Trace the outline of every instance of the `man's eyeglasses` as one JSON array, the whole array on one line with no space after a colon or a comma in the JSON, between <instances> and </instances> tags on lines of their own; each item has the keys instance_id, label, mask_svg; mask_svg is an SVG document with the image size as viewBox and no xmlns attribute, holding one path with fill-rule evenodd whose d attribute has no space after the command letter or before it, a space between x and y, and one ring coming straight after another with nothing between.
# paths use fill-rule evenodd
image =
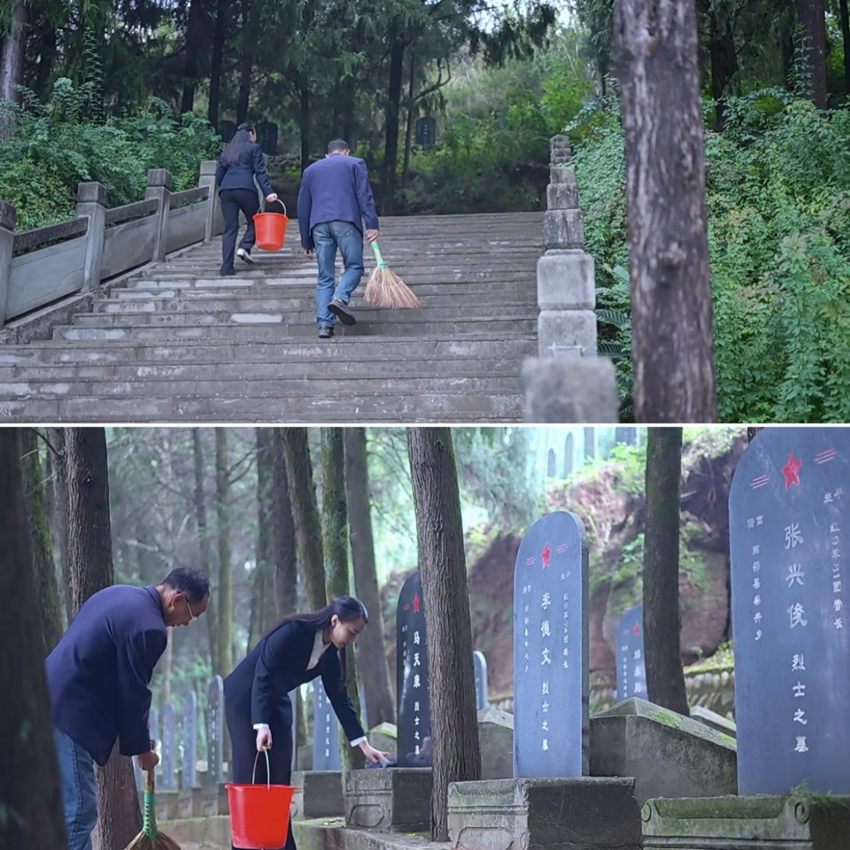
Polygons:
<instances>
[{"instance_id":1,"label":"man's eyeglasses","mask_svg":"<svg viewBox=\"0 0 850 850\"><path fill-rule=\"evenodd\" d=\"M195 615L189 603L188 598L189 597L184 596L190 615L191 618L190 623L198 618L198 615Z\"/></svg>"}]
</instances>

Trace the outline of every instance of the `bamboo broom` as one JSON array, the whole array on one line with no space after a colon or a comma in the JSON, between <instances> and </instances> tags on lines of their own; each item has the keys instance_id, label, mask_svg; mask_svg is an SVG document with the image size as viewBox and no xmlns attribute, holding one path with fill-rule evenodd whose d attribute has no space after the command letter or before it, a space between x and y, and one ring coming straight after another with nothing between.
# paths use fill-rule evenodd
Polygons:
<instances>
[{"instance_id":1,"label":"bamboo broom","mask_svg":"<svg viewBox=\"0 0 850 850\"><path fill-rule=\"evenodd\" d=\"M393 309L408 309L420 307L420 301L415 294L404 282L399 276L389 269L383 259L377 240L371 242L376 261L376 266L371 273L368 280L364 296L366 301L378 307Z\"/></svg>"},{"instance_id":2,"label":"bamboo broom","mask_svg":"<svg viewBox=\"0 0 850 850\"><path fill-rule=\"evenodd\" d=\"M146 782L144 792L144 812L143 829L127 846L124 850L181 850L180 846L168 836L158 831L156 821L154 797L154 769L146 771ZM153 750L154 742L150 742Z\"/></svg>"}]
</instances>

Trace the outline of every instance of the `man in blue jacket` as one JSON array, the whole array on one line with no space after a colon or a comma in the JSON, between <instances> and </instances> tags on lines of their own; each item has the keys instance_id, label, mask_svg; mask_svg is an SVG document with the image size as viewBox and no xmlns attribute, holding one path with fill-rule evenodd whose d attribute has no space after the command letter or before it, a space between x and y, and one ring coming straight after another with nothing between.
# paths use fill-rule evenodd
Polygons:
<instances>
[{"instance_id":1,"label":"man in blue jacket","mask_svg":"<svg viewBox=\"0 0 850 850\"><path fill-rule=\"evenodd\" d=\"M363 275L363 221L366 226L365 236L370 243L378 238L379 224L366 164L361 158L351 156L348 143L340 138L329 142L326 158L310 165L303 173L298 199L297 212L302 244L308 257L316 254L318 266L317 301L318 336L322 338L332 338L335 315L345 324L354 324L356 319L349 306L350 297ZM335 280L335 261L337 250L341 251L344 269L337 286Z\"/></svg>"},{"instance_id":2,"label":"man in blue jacket","mask_svg":"<svg viewBox=\"0 0 850 850\"><path fill-rule=\"evenodd\" d=\"M198 569L174 569L156 586L139 587L116 584L97 592L83 603L67 630L45 662L50 696L69 850L92 850L91 833L97 821L97 796L93 762L104 766L118 738L121 755L136 756L140 769L151 770L160 759L150 746L148 718L152 695L149 686L154 667L167 645L167 626L187 625L205 611L209 604L209 580Z\"/></svg>"}]
</instances>

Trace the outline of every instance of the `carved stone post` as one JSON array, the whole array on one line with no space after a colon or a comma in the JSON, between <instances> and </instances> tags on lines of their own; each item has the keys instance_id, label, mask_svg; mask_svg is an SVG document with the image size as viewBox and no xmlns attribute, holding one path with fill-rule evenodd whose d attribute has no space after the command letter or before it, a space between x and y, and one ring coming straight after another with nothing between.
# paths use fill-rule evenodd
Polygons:
<instances>
[{"instance_id":1,"label":"carved stone post","mask_svg":"<svg viewBox=\"0 0 850 850\"><path fill-rule=\"evenodd\" d=\"M215 234L215 229L216 213L219 205L218 196L215 185L215 175L217 167L217 161L213 160L206 160L201 162L199 181L198 186L209 186L209 192L206 219L204 242L210 242Z\"/></svg>"},{"instance_id":2,"label":"carved stone post","mask_svg":"<svg viewBox=\"0 0 850 850\"><path fill-rule=\"evenodd\" d=\"M10 285L13 254L14 232L17 215L15 206L4 201L0 200L0 329L4 324L6 319L7 305L7 297Z\"/></svg>"},{"instance_id":3,"label":"carved stone post","mask_svg":"<svg viewBox=\"0 0 850 850\"><path fill-rule=\"evenodd\" d=\"M82 292L87 293L99 287L101 278L100 273L104 247L106 212L107 188L99 182L84 182L78 184L76 210L77 217L88 217L88 225L86 233L84 271Z\"/></svg>"},{"instance_id":4,"label":"carved stone post","mask_svg":"<svg viewBox=\"0 0 850 850\"><path fill-rule=\"evenodd\" d=\"M571 153L567 136L553 136L550 141L550 183L547 189L547 209L543 217L543 240L545 252L538 262L537 271L539 318L538 323L538 358L527 360L523 366L523 381L526 398L525 420L543 422L614 422L618 421L615 371L610 360L596 356L595 275L593 258L584 251L583 217L579 207L575 168L570 162Z\"/></svg>"},{"instance_id":5,"label":"carved stone post","mask_svg":"<svg viewBox=\"0 0 850 850\"><path fill-rule=\"evenodd\" d=\"M155 262L164 260L167 248L168 224L171 199L172 175L165 169L149 169L148 174L148 180L145 199L156 199L158 203L157 217L158 221L152 258Z\"/></svg>"}]
</instances>

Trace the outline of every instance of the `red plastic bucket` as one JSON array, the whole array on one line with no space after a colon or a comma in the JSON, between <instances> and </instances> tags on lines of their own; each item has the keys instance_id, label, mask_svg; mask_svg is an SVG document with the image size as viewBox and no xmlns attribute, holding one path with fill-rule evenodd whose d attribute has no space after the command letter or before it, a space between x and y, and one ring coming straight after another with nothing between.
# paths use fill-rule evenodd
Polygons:
<instances>
[{"instance_id":1,"label":"red plastic bucket","mask_svg":"<svg viewBox=\"0 0 850 850\"><path fill-rule=\"evenodd\" d=\"M231 826L232 842L235 847L262 850L276 850L283 847L286 841L289 825L291 801L295 787L286 785L260 784L227 784Z\"/></svg>"},{"instance_id":2,"label":"red plastic bucket","mask_svg":"<svg viewBox=\"0 0 850 850\"><path fill-rule=\"evenodd\" d=\"M283 207L283 213L266 212L264 203L262 212L258 212L253 218L255 226L256 242L257 249L268 251L277 251L283 247L288 219L285 205L278 198L277 202Z\"/></svg>"}]
</instances>

